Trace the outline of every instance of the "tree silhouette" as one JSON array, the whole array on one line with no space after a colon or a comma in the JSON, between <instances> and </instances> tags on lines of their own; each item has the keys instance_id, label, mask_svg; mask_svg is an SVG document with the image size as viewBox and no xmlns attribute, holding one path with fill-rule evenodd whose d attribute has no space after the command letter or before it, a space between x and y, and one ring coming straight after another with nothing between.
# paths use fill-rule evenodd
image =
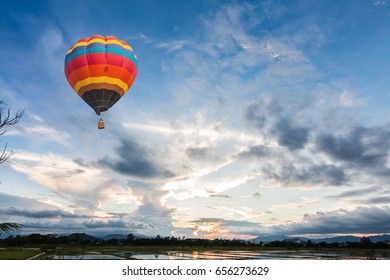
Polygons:
<instances>
[{"instance_id":1,"label":"tree silhouette","mask_svg":"<svg viewBox=\"0 0 390 280\"><path fill-rule=\"evenodd\" d=\"M4 135L7 132L6 128L8 127L16 124L24 114L24 109L20 111L19 109L14 115L11 115L11 110L10 108L6 109L7 104L2 100L0 100L0 136ZM0 164L4 162L11 156L15 153L14 152L13 150L7 152L7 142L2 152L0 154Z\"/></svg>"},{"instance_id":2,"label":"tree silhouette","mask_svg":"<svg viewBox=\"0 0 390 280\"><path fill-rule=\"evenodd\" d=\"M7 105L3 100L0 100L0 136L4 135L7 131L7 127L11 126L16 124L24 114L24 110L19 110L12 116L10 108L6 109ZM9 233L13 231L21 229L21 225L17 223L0 223L0 237L2 233ZM0 164L6 162L4 161L8 160L14 153L13 149L7 152L7 142L3 149L0 153Z\"/></svg>"},{"instance_id":3,"label":"tree silhouette","mask_svg":"<svg viewBox=\"0 0 390 280\"><path fill-rule=\"evenodd\" d=\"M130 244L131 243L135 240L135 238L134 234L131 233L127 235L127 240Z\"/></svg>"},{"instance_id":4,"label":"tree silhouette","mask_svg":"<svg viewBox=\"0 0 390 280\"><path fill-rule=\"evenodd\" d=\"M21 225L17 223L0 223L0 237L2 233L9 233L13 231L15 231L21 229Z\"/></svg>"}]
</instances>

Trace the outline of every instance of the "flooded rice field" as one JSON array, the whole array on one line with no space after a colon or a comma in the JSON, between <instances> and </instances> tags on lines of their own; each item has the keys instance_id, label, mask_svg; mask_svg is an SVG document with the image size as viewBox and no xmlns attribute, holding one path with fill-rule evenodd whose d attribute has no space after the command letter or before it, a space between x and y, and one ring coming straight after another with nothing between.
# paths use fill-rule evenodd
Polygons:
<instances>
[{"instance_id":1,"label":"flooded rice field","mask_svg":"<svg viewBox=\"0 0 390 280\"><path fill-rule=\"evenodd\" d=\"M377 260L390 259L390 255L388 252L372 251L324 251L294 250L266 251L223 251L211 250L209 251L170 251L154 253L152 252L132 252L128 251L124 252L119 251L117 252L104 253L94 252L86 252L82 254L69 254L65 253L59 254L46 254L41 256L42 259L71 260L107 260L124 259L147 260L238 260L259 259L282 260L295 259L300 260L311 259L318 260L322 259L326 260L345 259L373 259Z\"/></svg>"}]
</instances>

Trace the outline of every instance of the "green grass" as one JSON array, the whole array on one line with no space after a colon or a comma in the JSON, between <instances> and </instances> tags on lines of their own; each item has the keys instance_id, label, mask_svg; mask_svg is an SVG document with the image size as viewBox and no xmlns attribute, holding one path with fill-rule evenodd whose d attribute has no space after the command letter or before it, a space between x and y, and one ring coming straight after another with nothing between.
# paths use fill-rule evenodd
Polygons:
<instances>
[{"instance_id":1,"label":"green grass","mask_svg":"<svg viewBox=\"0 0 390 280\"><path fill-rule=\"evenodd\" d=\"M0 260L24 260L32 257L40 253L40 251L38 250L30 250L22 249L18 248L20 249L14 249L0 250Z\"/></svg>"}]
</instances>

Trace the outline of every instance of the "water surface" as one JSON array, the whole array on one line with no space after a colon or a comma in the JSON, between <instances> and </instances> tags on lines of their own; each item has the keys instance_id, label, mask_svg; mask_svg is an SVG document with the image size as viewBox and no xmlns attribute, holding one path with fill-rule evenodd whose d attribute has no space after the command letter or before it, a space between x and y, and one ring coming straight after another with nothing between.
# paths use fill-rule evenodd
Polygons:
<instances>
[{"instance_id":1,"label":"water surface","mask_svg":"<svg viewBox=\"0 0 390 280\"><path fill-rule=\"evenodd\" d=\"M207 251L170 251L154 253L152 252L145 252L121 251L109 253L90 252L86 252L83 254L69 254L65 253L61 254L47 254L42 258L49 259L80 260L84 259L91 260L102 260L127 259L150 260L229 260L268 259L278 260L289 259L296 259L300 260L311 259L318 260L325 259L329 260L346 259L374 259L378 260L385 259L390 259L390 255L388 252L372 251L317 251L299 250L295 251L289 250L267 251L226 251L211 250Z\"/></svg>"}]
</instances>

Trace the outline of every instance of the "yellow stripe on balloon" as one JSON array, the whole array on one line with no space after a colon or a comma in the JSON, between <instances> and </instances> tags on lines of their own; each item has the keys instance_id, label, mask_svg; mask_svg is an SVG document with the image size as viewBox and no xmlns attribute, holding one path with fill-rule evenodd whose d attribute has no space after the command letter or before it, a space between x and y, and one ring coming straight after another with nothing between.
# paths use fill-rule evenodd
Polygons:
<instances>
[{"instance_id":1,"label":"yellow stripe on balloon","mask_svg":"<svg viewBox=\"0 0 390 280\"><path fill-rule=\"evenodd\" d=\"M74 49L80 46L87 46L90 44L95 43L112 44L117 44L121 46L126 49L133 51L133 50L130 45L126 45L121 42L117 40L108 40L106 41L99 38L95 38L86 42L79 42L77 43L71 48L67 51L67 54L71 53L73 50Z\"/></svg>"},{"instance_id":2,"label":"yellow stripe on balloon","mask_svg":"<svg viewBox=\"0 0 390 280\"><path fill-rule=\"evenodd\" d=\"M87 85L96 83L96 84L100 83L104 83L113 84L118 86L124 90L122 91L126 92L128 89L128 85L121 80L120 79L103 76L101 77L90 77L83 80L78 81L75 86L74 89L74 91L78 93L78 92L83 86L87 86Z\"/></svg>"}]
</instances>

